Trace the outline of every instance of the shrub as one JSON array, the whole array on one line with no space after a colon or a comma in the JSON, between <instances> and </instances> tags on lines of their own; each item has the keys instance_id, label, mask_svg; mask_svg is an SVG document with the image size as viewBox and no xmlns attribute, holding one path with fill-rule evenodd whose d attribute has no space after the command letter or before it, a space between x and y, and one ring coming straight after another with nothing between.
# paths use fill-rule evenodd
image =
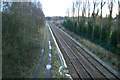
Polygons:
<instances>
[{"instance_id":1,"label":"shrub","mask_svg":"<svg viewBox=\"0 0 120 80\"><path fill-rule=\"evenodd\" d=\"M72 21L68 18L67 20L62 23L63 26L71 31L73 30L73 25Z\"/></svg>"},{"instance_id":2,"label":"shrub","mask_svg":"<svg viewBox=\"0 0 120 80\"><path fill-rule=\"evenodd\" d=\"M112 30L110 34L110 44L114 44L112 45L117 46L117 30Z\"/></svg>"},{"instance_id":3,"label":"shrub","mask_svg":"<svg viewBox=\"0 0 120 80\"><path fill-rule=\"evenodd\" d=\"M84 25L84 20L81 20L78 26L79 28L79 32L82 32L82 29Z\"/></svg>"},{"instance_id":4,"label":"shrub","mask_svg":"<svg viewBox=\"0 0 120 80\"><path fill-rule=\"evenodd\" d=\"M104 41L106 41L107 36L106 33L106 29L107 29L105 25L102 25L101 35L100 39Z\"/></svg>"},{"instance_id":5,"label":"shrub","mask_svg":"<svg viewBox=\"0 0 120 80\"><path fill-rule=\"evenodd\" d=\"M73 32L75 32L75 31L79 32L79 26L77 29L77 21L74 21L73 24Z\"/></svg>"},{"instance_id":6,"label":"shrub","mask_svg":"<svg viewBox=\"0 0 120 80\"><path fill-rule=\"evenodd\" d=\"M93 23L92 20L89 20L88 23L87 34L91 36L92 36L92 35L93 25L92 27Z\"/></svg>"},{"instance_id":7,"label":"shrub","mask_svg":"<svg viewBox=\"0 0 120 80\"><path fill-rule=\"evenodd\" d=\"M99 38L100 34L99 30L99 26L96 24L94 27L94 28L93 32L94 30L93 35L94 37Z\"/></svg>"},{"instance_id":8,"label":"shrub","mask_svg":"<svg viewBox=\"0 0 120 80\"><path fill-rule=\"evenodd\" d=\"M87 31L87 24L84 24L82 28L82 33L86 33Z\"/></svg>"}]
</instances>

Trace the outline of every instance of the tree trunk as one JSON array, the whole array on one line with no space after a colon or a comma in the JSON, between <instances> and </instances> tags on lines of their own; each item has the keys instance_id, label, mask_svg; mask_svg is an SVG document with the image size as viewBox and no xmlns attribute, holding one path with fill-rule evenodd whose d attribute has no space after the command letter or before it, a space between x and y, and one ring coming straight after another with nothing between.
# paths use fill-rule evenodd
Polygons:
<instances>
[{"instance_id":1,"label":"tree trunk","mask_svg":"<svg viewBox=\"0 0 120 80\"><path fill-rule=\"evenodd\" d=\"M94 36L94 32L95 22L95 5L97 4L94 4L93 16L93 27L92 36Z\"/></svg>"},{"instance_id":2,"label":"tree trunk","mask_svg":"<svg viewBox=\"0 0 120 80\"><path fill-rule=\"evenodd\" d=\"M110 31L111 27L111 25L112 21L111 23L112 19L112 14L113 2L111 1L110 7L110 11L109 22L106 33L107 33L107 41L110 42L110 33L111 29Z\"/></svg>"},{"instance_id":3,"label":"tree trunk","mask_svg":"<svg viewBox=\"0 0 120 80\"><path fill-rule=\"evenodd\" d=\"M90 12L90 7L89 0L88 1L88 20L89 22Z\"/></svg>"},{"instance_id":4,"label":"tree trunk","mask_svg":"<svg viewBox=\"0 0 120 80\"><path fill-rule=\"evenodd\" d=\"M102 31L102 1L104 0L101 0L101 14L100 18L101 16L100 21L100 40L102 37L101 33Z\"/></svg>"},{"instance_id":5,"label":"tree trunk","mask_svg":"<svg viewBox=\"0 0 120 80\"><path fill-rule=\"evenodd\" d=\"M120 1L118 1L118 20L117 18L118 22L118 37L117 40L118 38L118 43L120 43Z\"/></svg>"},{"instance_id":6,"label":"tree trunk","mask_svg":"<svg viewBox=\"0 0 120 80\"><path fill-rule=\"evenodd\" d=\"M78 17L77 28L79 24L79 8L78 10Z\"/></svg>"},{"instance_id":7,"label":"tree trunk","mask_svg":"<svg viewBox=\"0 0 120 80\"><path fill-rule=\"evenodd\" d=\"M74 22L74 12L75 14L74 2L73 3L73 15L72 22Z\"/></svg>"}]
</instances>

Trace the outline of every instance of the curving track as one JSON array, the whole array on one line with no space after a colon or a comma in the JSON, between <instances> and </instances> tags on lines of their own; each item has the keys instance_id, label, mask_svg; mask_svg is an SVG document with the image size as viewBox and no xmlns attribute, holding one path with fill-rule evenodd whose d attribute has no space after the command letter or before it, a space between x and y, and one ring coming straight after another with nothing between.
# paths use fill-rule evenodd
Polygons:
<instances>
[{"instance_id":1,"label":"curving track","mask_svg":"<svg viewBox=\"0 0 120 80\"><path fill-rule=\"evenodd\" d=\"M69 70L72 77L74 78L87 79L85 78L96 79L100 78L105 79L120 79L120 78L119 74L114 71L110 71L112 70L110 69L104 65L98 60L90 54L85 50L77 43L67 35L58 28L52 23L49 22L50 28L51 28L53 32L55 37L56 37L57 41L64 56L64 57L66 60L68 67Z\"/></svg>"}]
</instances>

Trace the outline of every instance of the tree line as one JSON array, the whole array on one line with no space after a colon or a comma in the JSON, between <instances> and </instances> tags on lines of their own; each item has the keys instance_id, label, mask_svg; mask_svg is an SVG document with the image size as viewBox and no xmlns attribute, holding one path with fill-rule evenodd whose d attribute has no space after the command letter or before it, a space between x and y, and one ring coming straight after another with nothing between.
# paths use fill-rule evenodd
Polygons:
<instances>
[{"instance_id":1,"label":"tree line","mask_svg":"<svg viewBox=\"0 0 120 80\"><path fill-rule=\"evenodd\" d=\"M85 1L83 0L75 0L77 1L73 1L72 8L72 17L71 19L68 15L67 21L66 19L62 24L64 27L77 34L81 35L85 37L93 42L94 42L108 49L109 50L113 51L111 52L120 53L116 50L119 48L119 43L120 43L118 38L119 38L118 30L119 28L118 24L120 24L119 20L120 16L120 11L118 10L119 11L118 16L117 14L115 18L112 17L114 3L117 3L119 5L118 8L119 10L120 6L120 1L110 0L107 1L101 0L102 1L98 0L93 0L93 9L92 9L93 11L91 15L90 14L91 6L90 8L91 4L90 6L90 0ZM102 10L103 12L103 6L106 4L108 7L109 13L110 14L105 17L101 16L103 15ZM80 15L80 9L82 13L81 17ZM75 15L76 11L77 13L77 18ZM97 14L100 12L100 15ZM98 7L99 6L101 7Z\"/></svg>"},{"instance_id":2,"label":"tree line","mask_svg":"<svg viewBox=\"0 0 120 80\"><path fill-rule=\"evenodd\" d=\"M28 52L34 48L36 46L35 41L35 36L40 33L38 33L38 29L43 26L44 26L45 21L45 17L43 11L42 12L42 7L40 2L3 2L1 3L2 7L2 11L1 9L2 15L2 45L3 63L3 78L6 77L20 77L20 71L19 71L17 66L19 66L19 67L23 65L25 66L25 65L29 64L28 66L32 65L31 64L27 59L31 56L30 55L25 53ZM29 62L30 63L24 63L27 61ZM23 59L21 58L24 57Z\"/></svg>"}]
</instances>

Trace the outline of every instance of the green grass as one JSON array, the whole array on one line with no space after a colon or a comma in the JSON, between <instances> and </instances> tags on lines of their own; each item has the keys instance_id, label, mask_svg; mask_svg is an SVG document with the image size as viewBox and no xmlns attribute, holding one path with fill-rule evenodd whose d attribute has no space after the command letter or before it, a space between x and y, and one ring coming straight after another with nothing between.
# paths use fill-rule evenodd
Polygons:
<instances>
[{"instance_id":1,"label":"green grass","mask_svg":"<svg viewBox=\"0 0 120 80\"><path fill-rule=\"evenodd\" d=\"M58 55L57 49L55 45L50 32L49 31L50 37L52 48L52 59L51 66L52 64L51 73L51 78L64 78L62 77L64 76L60 75L59 70L60 65L61 67L61 62ZM41 69L40 67L40 72L38 78L45 78L46 68L47 61L48 59L49 48L48 45L49 47L48 40L48 31L46 34L46 38L45 51L44 56L42 62ZM47 26L46 27L47 29Z\"/></svg>"},{"instance_id":2,"label":"green grass","mask_svg":"<svg viewBox=\"0 0 120 80\"><path fill-rule=\"evenodd\" d=\"M52 53L52 65L51 74L52 76L50 77L55 78L64 78L62 77L64 76L60 75L59 70L60 65L61 67L61 63L59 59L57 58L59 58L58 53L56 49L56 48L51 49L55 51Z\"/></svg>"},{"instance_id":3,"label":"green grass","mask_svg":"<svg viewBox=\"0 0 120 80\"><path fill-rule=\"evenodd\" d=\"M49 49L48 48L49 44L48 46L48 32L46 30L46 37L45 50L44 55L40 69L40 72L38 78L45 78L46 66L48 58ZM47 27L46 26L46 28L47 28Z\"/></svg>"},{"instance_id":4,"label":"green grass","mask_svg":"<svg viewBox=\"0 0 120 80\"><path fill-rule=\"evenodd\" d=\"M52 46L52 63L51 74L51 78L65 78L61 75L60 75L59 71L59 67L62 66L58 53L57 49L53 40L52 36L50 34ZM50 33L50 32L49 31L49 33Z\"/></svg>"}]
</instances>

